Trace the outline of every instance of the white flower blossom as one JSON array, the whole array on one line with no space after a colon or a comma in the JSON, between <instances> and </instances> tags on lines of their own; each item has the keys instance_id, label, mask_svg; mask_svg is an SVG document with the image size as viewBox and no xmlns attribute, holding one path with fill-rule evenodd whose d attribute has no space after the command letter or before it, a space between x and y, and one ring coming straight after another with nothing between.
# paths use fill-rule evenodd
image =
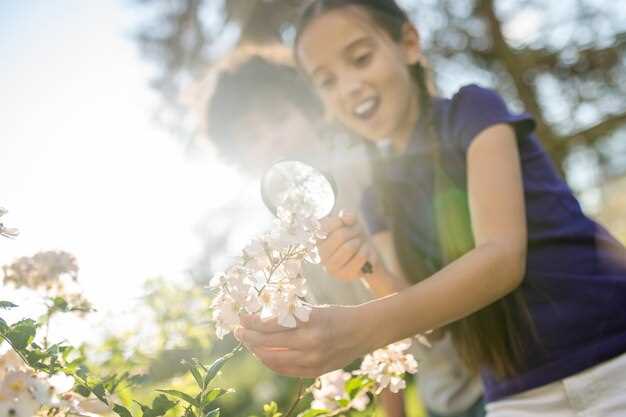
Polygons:
<instances>
[{"instance_id":1,"label":"white flower blossom","mask_svg":"<svg viewBox=\"0 0 626 417\"><path fill-rule=\"evenodd\" d=\"M226 271L217 274L210 280L210 288L217 290L212 305L213 311L212 318L215 323L217 337L222 338L240 325L239 314L243 312L258 314L262 320L277 319L278 323L285 327L295 327L298 321L308 321L312 309L304 302L306 295L306 282L302 274L302 261L319 262L319 254L317 248L317 240L324 236L320 223L315 217L312 201L300 190L296 189L285 194L283 202L277 209L277 217L270 231L253 240L243 249L242 253Z\"/></svg>"},{"instance_id":2,"label":"white flower blossom","mask_svg":"<svg viewBox=\"0 0 626 417\"><path fill-rule=\"evenodd\" d=\"M0 393L0 416L23 417L33 417L42 406L28 393L23 393L18 396L11 398L4 399Z\"/></svg>"},{"instance_id":3,"label":"white flower blossom","mask_svg":"<svg viewBox=\"0 0 626 417\"><path fill-rule=\"evenodd\" d=\"M311 403L311 408L316 409L325 409L330 411L334 411L341 407L339 403L340 400L349 401L348 393L345 390L345 384L351 378L351 374L340 369L335 371L330 372L319 377L315 387L312 389L313 400ZM361 411L365 410L370 401L367 393L363 392L353 399L350 403L351 408Z\"/></svg>"},{"instance_id":4,"label":"white flower blossom","mask_svg":"<svg viewBox=\"0 0 626 417\"><path fill-rule=\"evenodd\" d=\"M376 395L388 387L392 392L396 393L405 388L406 386L403 376L407 373L413 374L417 372L418 368L418 364L413 355L404 352L411 346L411 339L405 339L373 352L365 356L361 364L360 369L353 373L357 375L364 375L376 383Z\"/></svg>"},{"instance_id":5,"label":"white flower blossom","mask_svg":"<svg viewBox=\"0 0 626 417\"><path fill-rule=\"evenodd\" d=\"M219 339L221 339L227 334L236 328L240 324L239 315L239 310L235 301L226 293L222 292L213 300L212 305L213 311L212 318L215 322L216 330L216 334Z\"/></svg>"}]
</instances>

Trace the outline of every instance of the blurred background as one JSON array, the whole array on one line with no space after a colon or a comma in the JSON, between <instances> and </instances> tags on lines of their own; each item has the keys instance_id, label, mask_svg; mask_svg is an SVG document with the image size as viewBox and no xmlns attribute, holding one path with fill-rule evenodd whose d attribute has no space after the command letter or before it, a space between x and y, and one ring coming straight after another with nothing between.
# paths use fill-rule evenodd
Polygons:
<instances>
[{"instance_id":1,"label":"blurred background","mask_svg":"<svg viewBox=\"0 0 626 417\"><path fill-rule=\"evenodd\" d=\"M82 295L97 311L83 317L58 312L50 323L50 337L84 345L94 366L104 369L126 369L147 374L141 393L162 385L185 384L179 361L193 356L209 359L232 348L231 339L218 344L208 323L208 297L204 287L214 271L224 266L249 238L265 228L269 219L258 193L258 179L246 176L225 162L200 132L200 123L181 98L220 58L239 45L280 42L289 45L295 36L293 27L300 0L122 0L102 2L25 0L0 1L0 205L11 210L2 221L22 230L17 240L0 240L0 262L6 275L26 263L33 269L71 278L63 290ZM448 96L470 81L497 88L516 110L528 109L539 123L539 137L589 214L626 242L626 7L614 0L401 0L419 29L441 96ZM289 379L275 377L246 358L224 372L223 385L236 387L239 393L224 398L225 415L246 415L256 412L262 403L274 398L286 405L293 388ZM22 306L9 314L10 318L47 314L41 291L5 281L1 296ZM419 404L411 404L412 415L419 415Z\"/></svg>"}]
</instances>

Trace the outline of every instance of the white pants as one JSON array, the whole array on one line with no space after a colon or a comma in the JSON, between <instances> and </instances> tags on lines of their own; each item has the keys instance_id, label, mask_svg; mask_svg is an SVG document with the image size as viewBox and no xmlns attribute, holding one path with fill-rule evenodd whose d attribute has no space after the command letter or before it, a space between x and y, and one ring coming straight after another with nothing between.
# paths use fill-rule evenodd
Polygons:
<instances>
[{"instance_id":1,"label":"white pants","mask_svg":"<svg viewBox=\"0 0 626 417\"><path fill-rule=\"evenodd\" d=\"M617 357L559 381L487 404L487 417L532 417L539 416L562 417L626 417L626 353Z\"/></svg>"}]
</instances>

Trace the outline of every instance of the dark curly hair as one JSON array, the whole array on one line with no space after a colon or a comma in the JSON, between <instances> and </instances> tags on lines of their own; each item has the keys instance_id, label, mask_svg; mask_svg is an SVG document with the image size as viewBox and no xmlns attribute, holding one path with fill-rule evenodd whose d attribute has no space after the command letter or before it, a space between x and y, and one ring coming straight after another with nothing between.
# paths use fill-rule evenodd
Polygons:
<instances>
[{"instance_id":1,"label":"dark curly hair","mask_svg":"<svg viewBox=\"0 0 626 417\"><path fill-rule=\"evenodd\" d=\"M206 116L208 134L220 151L228 155L233 151L230 141L234 129L238 128L240 122L243 117L251 112L270 114L278 108L285 105L293 105L306 117L313 122L312 125L319 126L322 114L321 106L315 94L300 75L293 65L288 62L284 62L269 54L263 54L262 49L237 56L235 65L222 70L217 77L214 89L208 100L208 106Z\"/></svg>"}]
</instances>

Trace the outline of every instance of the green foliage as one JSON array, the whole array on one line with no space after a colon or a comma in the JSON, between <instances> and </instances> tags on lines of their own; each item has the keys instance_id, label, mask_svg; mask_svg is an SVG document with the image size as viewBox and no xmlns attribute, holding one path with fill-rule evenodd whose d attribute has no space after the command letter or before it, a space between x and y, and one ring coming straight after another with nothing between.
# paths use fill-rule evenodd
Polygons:
<instances>
[{"instance_id":1,"label":"green foliage","mask_svg":"<svg viewBox=\"0 0 626 417\"><path fill-rule=\"evenodd\" d=\"M276 402L272 401L272 402L263 406L263 410L264 414L265 417L281 417L282 415L283 414L278 411L278 406Z\"/></svg>"},{"instance_id":2,"label":"green foliage","mask_svg":"<svg viewBox=\"0 0 626 417\"><path fill-rule=\"evenodd\" d=\"M118 417L209 417L249 415L249 410L257 409L259 399L254 397L260 380L268 379L279 387L270 398L276 398L282 403L293 402L295 384L292 379L278 377L260 366L258 362L247 356L240 361L234 362L233 376L220 378L220 384L235 384L242 389L237 397L224 395L235 391L214 386L215 380L227 362L243 349L240 345L235 347L226 342L216 345L212 354L222 351L216 359L207 364L203 358L207 349L199 344L199 340L209 340L204 327L201 334L197 329L190 340L194 348L169 349L165 348L156 352L151 358L139 351L133 351L129 358L124 334L109 338L101 347L109 359L99 365L88 364L84 347L77 348L60 343L48 346L45 336L42 344L38 344L38 333L44 333L53 314L73 312L71 303L61 297L50 297L47 313L40 322L27 318L10 325L0 317L0 338L6 340L31 368L51 375L61 372L75 378L74 392L86 398L94 397L111 408ZM170 376L183 374L185 378L177 378L175 386L159 389L156 397L147 390L146 382L155 383L154 375L136 374L137 370L153 369L150 360L168 362L166 352L184 352L185 361L169 359ZM279 411L278 403L273 401L263 407L263 417L290 417L297 401L286 415ZM181 316L161 310L160 317L179 320ZM14 304L8 301L1 301L0 309L14 308ZM152 294L152 302L165 310L164 305ZM320 414L318 409L306 417L314 417ZM357 391L362 384L354 382L352 386ZM197 348L200 355L187 356ZM185 322L184 332L191 322ZM163 341L168 336L163 332Z\"/></svg>"},{"instance_id":3,"label":"green foliage","mask_svg":"<svg viewBox=\"0 0 626 417\"><path fill-rule=\"evenodd\" d=\"M170 390L162 390L160 389L156 391L175 397L182 399L190 405L198 408L202 408L202 404L201 399L197 399L181 391L169 389Z\"/></svg>"},{"instance_id":4,"label":"green foliage","mask_svg":"<svg viewBox=\"0 0 626 417\"><path fill-rule=\"evenodd\" d=\"M153 400L152 407L136 402L141 408L143 417L159 417L164 415L168 411L177 405L177 402L172 401L168 399L166 395L159 395Z\"/></svg>"},{"instance_id":5,"label":"green foliage","mask_svg":"<svg viewBox=\"0 0 626 417\"><path fill-rule=\"evenodd\" d=\"M129 410L125 407L118 404L117 404L113 407L113 411L121 417L132 417L132 415Z\"/></svg>"},{"instance_id":6,"label":"green foliage","mask_svg":"<svg viewBox=\"0 0 626 417\"><path fill-rule=\"evenodd\" d=\"M368 380L364 378L360 377L351 377L345 384L345 390L348 395L350 400L353 400L357 395L361 389L368 385Z\"/></svg>"},{"instance_id":7,"label":"green foliage","mask_svg":"<svg viewBox=\"0 0 626 417\"><path fill-rule=\"evenodd\" d=\"M9 327L6 332L3 332L2 336L8 340L8 341L16 350L23 349L30 345L34 338L37 330L37 325L35 321L31 319L24 319Z\"/></svg>"},{"instance_id":8,"label":"green foliage","mask_svg":"<svg viewBox=\"0 0 626 417\"><path fill-rule=\"evenodd\" d=\"M303 413L298 416L299 417L315 417L327 414L329 413L329 410L323 409L309 409Z\"/></svg>"},{"instance_id":9,"label":"green foliage","mask_svg":"<svg viewBox=\"0 0 626 417\"><path fill-rule=\"evenodd\" d=\"M6 309L18 307L17 305L11 302L7 301L0 301L0 309Z\"/></svg>"}]
</instances>

